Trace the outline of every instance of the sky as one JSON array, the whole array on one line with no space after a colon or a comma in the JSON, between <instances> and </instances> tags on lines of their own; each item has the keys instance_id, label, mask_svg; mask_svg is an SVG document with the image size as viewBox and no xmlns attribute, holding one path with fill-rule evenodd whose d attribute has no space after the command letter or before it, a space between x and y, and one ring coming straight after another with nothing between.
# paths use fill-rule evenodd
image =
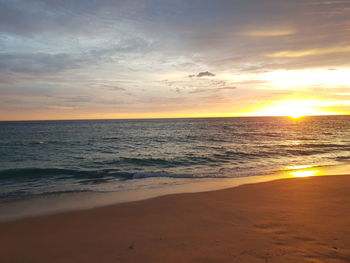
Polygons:
<instances>
[{"instance_id":1,"label":"sky","mask_svg":"<svg viewBox=\"0 0 350 263\"><path fill-rule=\"evenodd\" d=\"M148 118L289 115L350 114L350 0L170 0L12 0L0 0L0 120L83 119L116 118Z\"/></svg>"}]
</instances>

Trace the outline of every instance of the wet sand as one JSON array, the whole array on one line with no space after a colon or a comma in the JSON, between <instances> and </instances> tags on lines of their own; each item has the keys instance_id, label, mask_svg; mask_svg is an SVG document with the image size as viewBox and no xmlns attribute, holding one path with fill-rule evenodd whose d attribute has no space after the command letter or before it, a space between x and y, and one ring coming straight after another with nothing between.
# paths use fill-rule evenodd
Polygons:
<instances>
[{"instance_id":1,"label":"wet sand","mask_svg":"<svg viewBox=\"0 0 350 263\"><path fill-rule=\"evenodd\" d=\"M30 218L12 222L0 223L0 262L12 263L17 262L70 262L74 263L85 262L199 262L207 263L234 262L350 262L350 176L322 176L316 177L287 179L241 186L223 190L199 193L169 195L146 200L81 211L69 212L55 215Z\"/></svg>"}]
</instances>

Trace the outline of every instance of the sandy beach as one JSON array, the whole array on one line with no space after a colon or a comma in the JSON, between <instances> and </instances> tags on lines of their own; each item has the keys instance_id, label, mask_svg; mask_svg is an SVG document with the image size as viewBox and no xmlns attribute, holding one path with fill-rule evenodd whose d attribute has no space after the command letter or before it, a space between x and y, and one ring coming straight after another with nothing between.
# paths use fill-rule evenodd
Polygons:
<instances>
[{"instance_id":1,"label":"sandy beach","mask_svg":"<svg viewBox=\"0 0 350 263\"><path fill-rule=\"evenodd\" d=\"M170 195L157 198L94 209L26 219L0 224L0 262L12 263L19 262L75 262L201 262L205 263L236 262L350 262L350 176L322 176L305 178L285 179L263 183L245 185L229 189L200 193Z\"/></svg>"}]
</instances>

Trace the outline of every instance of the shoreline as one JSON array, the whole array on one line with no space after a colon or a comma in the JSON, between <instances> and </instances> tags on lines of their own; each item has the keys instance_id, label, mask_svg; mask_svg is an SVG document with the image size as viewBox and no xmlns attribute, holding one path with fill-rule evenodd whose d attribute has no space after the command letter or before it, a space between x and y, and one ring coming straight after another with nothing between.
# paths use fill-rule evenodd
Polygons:
<instances>
[{"instance_id":1,"label":"shoreline","mask_svg":"<svg viewBox=\"0 0 350 263\"><path fill-rule=\"evenodd\" d=\"M173 179L177 184L155 187L157 188L138 189L131 191L130 190L117 192L91 192L69 193L39 196L4 202L0 203L0 222L8 222L37 217L77 211L81 211L111 206L118 204L147 200L160 197L179 194L198 193L208 192L237 187L241 185L272 181L292 177L289 175L281 175L250 176L237 178L223 178ZM150 185L154 181L158 183L163 180L168 180L171 178L147 178L139 180L148 180Z\"/></svg>"},{"instance_id":2,"label":"shoreline","mask_svg":"<svg viewBox=\"0 0 350 263\"><path fill-rule=\"evenodd\" d=\"M242 185L249 184L267 182L283 179L307 176L330 176L347 174L350 169L350 164L346 163L342 165L323 166L315 167L299 166L294 169L281 171L274 174L251 176L232 178L181 178L177 179L160 177L137 179L142 180L144 185L156 185L156 187L121 191L103 192L88 192L68 193L37 196L0 202L0 222L10 222L34 217L59 214L74 211L80 211L115 205L116 204L145 200L169 195L187 193L200 193L238 187Z\"/></svg>"},{"instance_id":3,"label":"shoreline","mask_svg":"<svg viewBox=\"0 0 350 263\"><path fill-rule=\"evenodd\" d=\"M337 176L319 176L277 180L260 183L248 184L221 190L197 193L187 193L168 195L145 200L118 204L87 210L66 212L61 214L35 217L12 222L0 223L0 262L185 262L350 262L350 230L347 226L350 219L350 174Z\"/></svg>"}]
</instances>

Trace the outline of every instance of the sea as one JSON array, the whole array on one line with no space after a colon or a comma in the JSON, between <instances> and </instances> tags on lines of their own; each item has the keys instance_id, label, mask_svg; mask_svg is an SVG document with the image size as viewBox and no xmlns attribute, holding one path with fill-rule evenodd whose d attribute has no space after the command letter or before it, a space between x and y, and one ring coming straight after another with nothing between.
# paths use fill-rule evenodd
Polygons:
<instances>
[{"instance_id":1,"label":"sea","mask_svg":"<svg viewBox=\"0 0 350 263\"><path fill-rule=\"evenodd\" d=\"M205 182L214 184L221 181L278 174L295 169L305 167L337 166L350 161L350 116L310 116L301 118L281 117L190 118L184 119L95 120L31 121L0 122L0 208L25 200L33 200L70 194L89 193L127 193L131 196L141 190L163 189L162 194L166 194L170 187L191 185L192 190L202 190L193 183Z\"/></svg>"}]
</instances>

